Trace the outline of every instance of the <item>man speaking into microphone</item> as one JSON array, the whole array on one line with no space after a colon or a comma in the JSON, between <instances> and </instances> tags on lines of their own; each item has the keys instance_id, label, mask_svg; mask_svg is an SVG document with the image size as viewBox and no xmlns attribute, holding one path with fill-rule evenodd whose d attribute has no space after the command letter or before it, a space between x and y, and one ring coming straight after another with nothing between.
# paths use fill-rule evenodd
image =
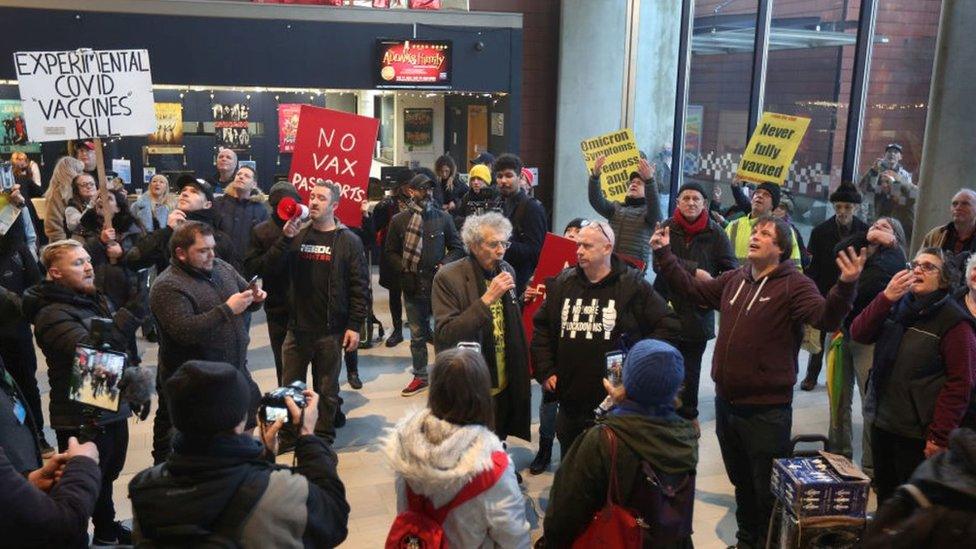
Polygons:
<instances>
[{"instance_id":1,"label":"man speaking into microphone","mask_svg":"<svg viewBox=\"0 0 976 549\"><path fill-rule=\"evenodd\" d=\"M528 364L528 348L521 320L521 312L515 292L515 270L503 258L510 244L512 225L502 214L492 212L467 218L461 230L461 238L469 252L468 258L443 265L434 277L432 289L432 305L435 322L435 347L438 352L455 346L460 342L475 342L480 344L490 372L495 416L495 432L502 441L509 435L529 441L531 416Z\"/></svg>"}]
</instances>

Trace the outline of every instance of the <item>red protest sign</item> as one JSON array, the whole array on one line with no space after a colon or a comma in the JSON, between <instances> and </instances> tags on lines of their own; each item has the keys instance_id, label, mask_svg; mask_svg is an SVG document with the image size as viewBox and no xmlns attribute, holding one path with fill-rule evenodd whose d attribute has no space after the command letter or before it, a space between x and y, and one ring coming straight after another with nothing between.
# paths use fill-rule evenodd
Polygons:
<instances>
[{"instance_id":1,"label":"red protest sign","mask_svg":"<svg viewBox=\"0 0 976 549\"><path fill-rule=\"evenodd\" d=\"M543 295L525 304L523 308L523 326L525 330L527 342L531 342L534 330L532 320L536 312L542 305L545 295L545 289L544 285L546 280L555 276L567 267L577 265L577 244L573 240L547 232L538 263L528 288L537 288Z\"/></svg>"},{"instance_id":2,"label":"red protest sign","mask_svg":"<svg viewBox=\"0 0 976 549\"><path fill-rule=\"evenodd\" d=\"M330 181L340 185L341 197L336 216L346 225L356 227L361 226L362 216L361 204L367 199L367 191L370 170L379 124L377 119L309 105L301 105L299 121L289 179L306 203L312 188L318 180Z\"/></svg>"}]
</instances>

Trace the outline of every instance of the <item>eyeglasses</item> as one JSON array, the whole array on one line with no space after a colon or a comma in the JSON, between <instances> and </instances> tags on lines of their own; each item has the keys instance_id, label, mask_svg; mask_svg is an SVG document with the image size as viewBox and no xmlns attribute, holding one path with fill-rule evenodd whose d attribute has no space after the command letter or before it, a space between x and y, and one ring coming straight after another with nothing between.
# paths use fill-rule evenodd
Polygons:
<instances>
[{"instance_id":1,"label":"eyeglasses","mask_svg":"<svg viewBox=\"0 0 976 549\"><path fill-rule=\"evenodd\" d=\"M507 240L498 240L494 241L485 242L486 247L490 249L495 249L501 247L507 250L513 244Z\"/></svg>"},{"instance_id":2,"label":"eyeglasses","mask_svg":"<svg viewBox=\"0 0 976 549\"><path fill-rule=\"evenodd\" d=\"M580 224L580 228L584 228L588 226L593 225L597 227L606 239L608 242L612 242L608 234L604 228L602 223L598 221L588 220L583 220Z\"/></svg>"},{"instance_id":3,"label":"eyeglasses","mask_svg":"<svg viewBox=\"0 0 976 549\"><path fill-rule=\"evenodd\" d=\"M927 262L911 261L906 264L906 267L910 270L914 270L919 267L924 273L930 273L939 271L941 267L932 263Z\"/></svg>"}]
</instances>

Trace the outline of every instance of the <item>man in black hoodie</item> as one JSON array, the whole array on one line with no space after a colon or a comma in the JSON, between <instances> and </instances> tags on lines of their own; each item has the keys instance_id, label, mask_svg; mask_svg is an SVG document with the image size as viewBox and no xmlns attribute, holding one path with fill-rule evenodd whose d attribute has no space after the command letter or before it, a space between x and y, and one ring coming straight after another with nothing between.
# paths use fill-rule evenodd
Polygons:
<instances>
[{"instance_id":1,"label":"man in black hoodie","mask_svg":"<svg viewBox=\"0 0 976 549\"><path fill-rule=\"evenodd\" d=\"M22 304L24 315L34 324L36 340L46 358L50 387L50 425L55 429L60 452L69 448L69 438L79 436L81 427L91 421L84 413L82 405L70 399L72 372L77 346L103 344L118 352L127 352L129 339L141 324L144 313L141 300L134 300L117 311L109 299L95 289L94 274L89 255L80 243L74 240L60 240L45 246L41 260L47 271L47 279L26 291ZM127 452L128 432L126 420L130 414L130 407L122 400L118 412L103 411L95 421L101 430L93 440L101 457L102 482L93 517L96 544L131 544L131 533L115 520L115 511L112 499L112 484L123 468ZM96 317L112 320L101 333L101 341L95 341L92 319Z\"/></svg>"},{"instance_id":2,"label":"man in black hoodie","mask_svg":"<svg viewBox=\"0 0 976 549\"><path fill-rule=\"evenodd\" d=\"M606 353L619 350L624 351L641 339L649 337L677 342L681 327L677 316L638 271L626 266L613 255L614 233L605 221L589 221L577 234L577 266L564 269L546 288L546 299L534 318L534 333L531 345L532 362L537 380L548 391L556 393L560 403L555 432L564 456L576 438L594 423L594 410L606 396L602 383L605 372Z\"/></svg>"}]
</instances>

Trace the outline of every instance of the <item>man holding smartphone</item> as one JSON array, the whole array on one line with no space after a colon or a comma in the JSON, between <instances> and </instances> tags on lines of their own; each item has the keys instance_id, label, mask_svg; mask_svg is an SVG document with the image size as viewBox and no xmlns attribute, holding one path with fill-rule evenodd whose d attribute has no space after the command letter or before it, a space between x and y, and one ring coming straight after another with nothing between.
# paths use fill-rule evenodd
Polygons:
<instances>
[{"instance_id":1,"label":"man holding smartphone","mask_svg":"<svg viewBox=\"0 0 976 549\"><path fill-rule=\"evenodd\" d=\"M69 447L69 439L80 436L80 426L90 423L81 404L70 399L73 365L78 345L97 346L108 345L111 350L125 353L129 348L128 342L140 325L145 312L140 298L133 300L118 310L108 297L96 290L90 256L78 241L62 240L51 243L43 249L41 260L47 270L46 279L25 292L22 305L24 316L32 322L37 343L45 356L50 384L50 425L56 432L59 450L64 453ZM115 520L112 485L122 471L127 454L129 406L123 400L117 412L102 412L95 421L100 430L92 441L97 446L102 477L99 495L92 518L95 527L93 544L131 544L131 532ZM101 328L100 336L94 333L95 328Z\"/></svg>"},{"instance_id":2,"label":"man holding smartphone","mask_svg":"<svg viewBox=\"0 0 976 549\"><path fill-rule=\"evenodd\" d=\"M587 221L576 236L578 266L566 268L547 285L545 301L534 317L534 334L531 344L532 362L536 378L545 390L557 393L559 408L556 420L556 435L564 456L577 437L593 424L597 407L606 396L602 381L606 373L607 352L624 349L642 339L650 337L673 342L680 336L680 323L676 315L640 272L626 265L613 254L615 234L606 221Z\"/></svg>"},{"instance_id":3,"label":"man holding smartphone","mask_svg":"<svg viewBox=\"0 0 976 549\"><path fill-rule=\"evenodd\" d=\"M157 322L159 333L159 351L157 385L160 402L154 421L152 454L156 464L163 463L171 449L172 427L166 404L165 382L179 367L189 360L219 360L235 366L250 380L247 364L247 351L249 336L246 326L245 313L259 309L267 294L241 277L231 265L215 256L214 230L209 224L193 221L187 221L177 227L169 243L172 264L157 277L150 291L150 308ZM252 392L249 405L248 428L256 426L255 414L260 396L257 386L251 380Z\"/></svg>"}]
</instances>

